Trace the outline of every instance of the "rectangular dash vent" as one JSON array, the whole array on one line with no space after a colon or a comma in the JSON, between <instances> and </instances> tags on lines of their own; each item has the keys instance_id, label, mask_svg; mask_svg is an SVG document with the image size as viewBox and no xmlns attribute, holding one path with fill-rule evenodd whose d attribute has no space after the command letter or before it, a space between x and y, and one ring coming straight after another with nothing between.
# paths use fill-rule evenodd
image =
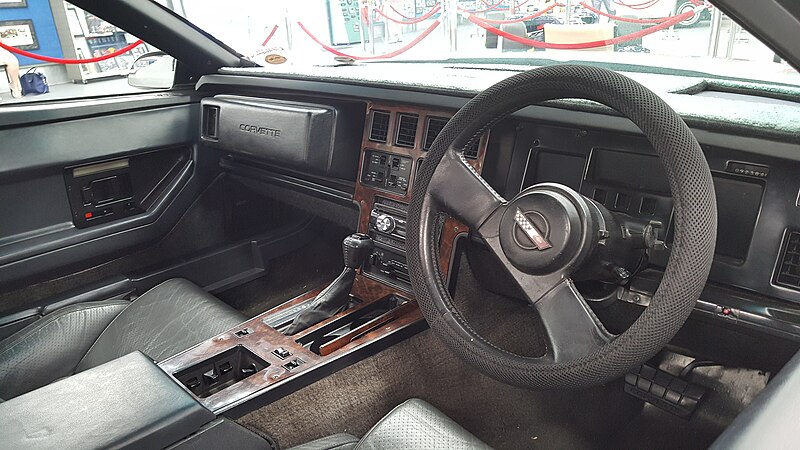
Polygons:
<instances>
[{"instance_id":1,"label":"rectangular dash vent","mask_svg":"<svg viewBox=\"0 0 800 450\"><path fill-rule=\"evenodd\" d=\"M464 150L464 157L467 159L478 159L479 148L479 144L480 140L477 140L468 148Z\"/></svg>"},{"instance_id":2,"label":"rectangular dash vent","mask_svg":"<svg viewBox=\"0 0 800 450\"><path fill-rule=\"evenodd\" d=\"M400 146L413 148L415 145L418 121L418 115L400 114L398 121L398 126L396 140L396 144Z\"/></svg>"},{"instance_id":3,"label":"rectangular dash vent","mask_svg":"<svg viewBox=\"0 0 800 450\"><path fill-rule=\"evenodd\" d=\"M433 143L436 138L445 126L449 119L437 117L428 117L426 125L425 137L424 141L423 150L430 150Z\"/></svg>"},{"instance_id":4,"label":"rectangular dash vent","mask_svg":"<svg viewBox=\"0 0 800 450\"><path fill-rule=\"evenodd\" d=\"M390 117L390 113L388 112L376 110L372 112L372 117L369 138L370 141L386 143L388 138Z\"/></svg>"},{"instance_id":5,"label":"rectangular dash vent","mask_svg":"<svg viewBox=\"0 0 800 450\"><path fill-rule=\"evenodd\" d=\"M776 276L776 284L798 290L800 290L800 232L793 231L788 234L778 268L778 272Z\"/></svg>"},{"instance_id":6,"label":"rectangular dash vent","mask_svg":"<svg viewBox=\"0 0 800 450\"><path fill-rule=\"evenodd\" d=\"M220 107L205 105L203 110L202 133L202 137L207 139L214 140L218 139L218 131L219 115Z\"/></svg>"}]
</instances>

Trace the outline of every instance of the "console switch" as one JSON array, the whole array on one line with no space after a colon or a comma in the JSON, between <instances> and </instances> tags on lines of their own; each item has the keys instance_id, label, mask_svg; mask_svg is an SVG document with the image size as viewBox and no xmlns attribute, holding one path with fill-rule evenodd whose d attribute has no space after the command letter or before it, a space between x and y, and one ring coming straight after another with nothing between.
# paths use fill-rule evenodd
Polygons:
<instances>
[{"instance_id":1,"label":"console switch","mask_svg":"<svg viewBox=\"0 0 800 450\"><path fill-rule=\"evenodd\" d=\"M281 359L285 359L292 355L292 353L284 348L282 347L277 347L273 352L277 357Z\"/></svg>"}]
</instances>

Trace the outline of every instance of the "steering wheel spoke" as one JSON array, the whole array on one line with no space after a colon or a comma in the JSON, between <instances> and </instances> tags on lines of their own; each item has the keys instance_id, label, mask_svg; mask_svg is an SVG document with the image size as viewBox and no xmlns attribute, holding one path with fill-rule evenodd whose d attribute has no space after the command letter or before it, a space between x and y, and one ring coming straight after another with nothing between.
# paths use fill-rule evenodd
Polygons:
<instances>
[{"instance_id":1,"label":"steering wheel spoke","mask_svg":"<svg viewBox=\"0 0 800 450\"><path fill-rule=\"evenodd\" d=\"M566 278L533 305L539 314L544 325L547 342L547 357L558 363L568 362L590 354L612 340L614 336L606 330L577 289L571 279Z\"/></svg>"},{"instance_id":2,"label":"steering wheel spoke","mask_svg":"<svg viewBox=\"0 0 800 450\"><path fill-rule=\"evenodd\" d=\"M435 201L440 209L461 221L473 229L478 229L488 217L505 203L504 199L488 185L484 179L470 166L461 153L457 152L451 145L445 153L434 174L429 185L428 193Z\"/></svg>"}]
</instances>

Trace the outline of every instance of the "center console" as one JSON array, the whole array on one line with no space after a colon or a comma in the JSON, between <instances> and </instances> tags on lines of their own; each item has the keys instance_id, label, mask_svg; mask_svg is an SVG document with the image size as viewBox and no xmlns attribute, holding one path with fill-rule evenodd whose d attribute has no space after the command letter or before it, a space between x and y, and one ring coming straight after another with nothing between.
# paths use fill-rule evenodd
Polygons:
<instances>
[{"instance_id":1,"label":"center console","mask_svg":"<svg viewBox=\"0 0 800 450\"><path fill-rule=\"evenodd\" d=\"M299 331L292 324L304 311L312 310L324 285L288 301L184 352L161 362L159 366L205 407L217 414L239 408L242 413L287 394L423 329L425 325L411 285L405 248L407 216L416 174L434 140L453 113L408 106L368 104L353 198L360 212L357 233L372 240L374 247L354 276L349 297L338 312L334 310L322 320ZM449 217L444 223L440 239L440 266L443 274L448 278L457 239L467 233L467 227ZM476 171L481 172L488 138L487 133L474 148L465 151L465 158ZM227 104L206 104L221 107L223 117L230 108ZM341 276L333 283L342 286ZM230 103L237 104L238 100L225 98ZM248 107L261 106L249 101ZM344 259L350 256L345 248Z\"/></svg>"}]
</instances>

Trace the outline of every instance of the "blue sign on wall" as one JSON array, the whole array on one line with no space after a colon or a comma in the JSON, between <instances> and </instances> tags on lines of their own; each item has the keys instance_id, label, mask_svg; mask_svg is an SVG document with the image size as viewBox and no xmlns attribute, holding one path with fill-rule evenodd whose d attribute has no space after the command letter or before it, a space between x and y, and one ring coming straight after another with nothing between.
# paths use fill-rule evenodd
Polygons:
<instances>
[{"instance_id":1,"label":"blue sign on wall","mask_svg":"<svg viewBox=\"0 0 800 450\"><path fill-rule=\"evenodd\" d=\"M63 56L59 38L56 29L49 0L28 0L27 7L19 8L0 8L0 23L4 21L29 20L33 21L33 27L39 46L38 50L27 50L32 53L59 58ZM17 55L21 66L44 64L43 62Z\"/></svg>"}]
</instances>

